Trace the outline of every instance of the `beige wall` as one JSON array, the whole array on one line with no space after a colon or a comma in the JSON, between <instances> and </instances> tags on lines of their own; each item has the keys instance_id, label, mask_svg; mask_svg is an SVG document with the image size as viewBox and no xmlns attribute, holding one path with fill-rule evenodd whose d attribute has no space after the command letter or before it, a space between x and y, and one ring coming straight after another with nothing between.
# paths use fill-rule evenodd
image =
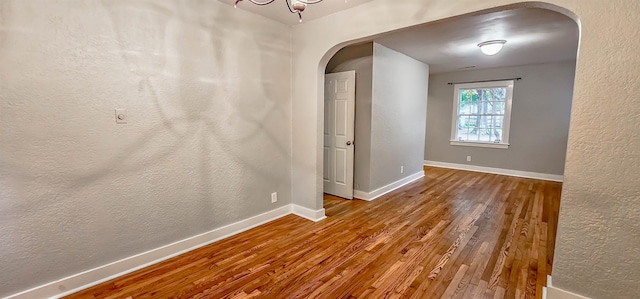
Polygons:
<instances>
[{"instance_id":1,"label":"beige wall","mask_svg":"<svg viewBox=\"0 0 640 299\"><path fill-rule=\"evenodd\" d=\"M575 61L497 68L436 74L430 77L427 123L427 134L424 159L430 161L464 164L548 174L563 175L564 169L572 101L573 85L575 77ZM509 149L486 148L467 146L455 146L450 144L453 112L454 88L448 82L462 82L522 77L522 80L514 82L513 100L510 127ZM468 155L472 156L472 162L465 161Z\"/></svg>"},{"instance_id":2,"label":"beige wall","mask_svg":"<svg viewBox=\"0 0 640 299\"><path fill-rule=\"evenodd\" d=\"M637 279L640 275L640 228L637 219L640 214L640 150L640 132L637 128L640 121L640 105L634 105L640 85L637 70L640 66L640 56L636 54L640 45L640 13L640 2L633 0L550 0L543 2L530 2L519 4L553 9L576 17L580 21L581 35L577 65L559 227L553 273L554 286L595 298L636 298L640 291ZM516 0L499 0L477 1L408 0L404 1L379 0L364 4L353 10L338 13L293 27L293 111L292 194L294 203L314 209L322 207L322 135L323 73L326 62L340 48L350 43L372 38L381 33L501 6L517 4Z\"/></svg>"},{"instance_id":3,"label":"beige wall","mask_svg":"<svg viewBox=\"0 0 640 299\"><path fill-rule=\"evenodd\" d=\"M285 26L214 1L183 1L1 0L0 5L0 270L0 297L193 236L291 203L290 156L291 140L290 71L291 61L289 29ZM129 124L115 124L114 108L128 108ZM271 204L269 193L279 191L278 204Z\"/></svg>"}]
</instances>

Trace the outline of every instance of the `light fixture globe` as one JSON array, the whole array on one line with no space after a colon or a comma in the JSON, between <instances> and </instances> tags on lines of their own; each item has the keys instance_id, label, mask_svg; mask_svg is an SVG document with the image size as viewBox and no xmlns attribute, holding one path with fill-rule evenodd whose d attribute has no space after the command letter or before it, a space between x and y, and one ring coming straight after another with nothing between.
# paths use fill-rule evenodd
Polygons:
<instances>
[{"instance_id":1,"label":"light fixture globe","mask_svg":"<svg viewBox=\"0 0 640 299\"><path fill-rule=\"evenodd\" d=\"M301 12L303 12L306 8L306 4L299 1L297 1L293 0L292 3L291 7L292 7L294 11Z\"/></svg>"},{"instance_id":2,"label":"light fixture globe","mask_svg":"<svg viewBox=\"0 0 640 299\"><path fill-rule=\"evenodd\" d=\"M492 56L500 52L507 41L505 40L492 40L490 41L486 41L478 44L478 46L482 52L486 55Z\"/></svg>"}]
</instances>

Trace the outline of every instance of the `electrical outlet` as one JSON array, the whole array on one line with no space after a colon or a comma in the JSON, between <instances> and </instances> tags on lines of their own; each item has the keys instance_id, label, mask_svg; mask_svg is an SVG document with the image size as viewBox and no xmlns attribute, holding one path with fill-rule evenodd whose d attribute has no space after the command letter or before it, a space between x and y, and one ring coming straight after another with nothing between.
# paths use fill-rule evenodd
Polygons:
<instances>
[{"instance_id":1,"label":"electrical outlet","mask_svg":"<svg viewBox=\"0 0 640 299\"><path fill-rule=\"evenodd\" d=\"M404 173L404 166L401 166L400 170L401 174Z\"/></svg>"},{"instance_id":2,"label":"electrical outlet","mask_svg":"<svg viewBox=\"0 0 640 299\"><path fill-rule=\"evenodd\" d=\"M277 202L277 192L275 192L271 194L271 202L273 203Z\"/></svg>"},{"instance_id":3,"label":"electrical outlet","mask_svg":"<svg viewBox=\"0 0 640 299\"><path fill-rule=\"evenodd\" d=\"M472 157L471 156L467 156L467 162L471 162L472 161Z\"/></svg>"}]
</instances>

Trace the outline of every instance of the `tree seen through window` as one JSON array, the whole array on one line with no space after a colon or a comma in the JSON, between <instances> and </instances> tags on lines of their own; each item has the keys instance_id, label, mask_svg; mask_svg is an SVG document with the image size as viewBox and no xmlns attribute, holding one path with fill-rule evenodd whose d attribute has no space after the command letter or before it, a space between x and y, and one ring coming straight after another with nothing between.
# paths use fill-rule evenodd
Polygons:
<instances>
[{"instance_id":1,"label":"tree seen through window","mask_svg":"<svg viewBox=\"0 0 640 299\"><path fill-rule=\"evenodd\" d=\"M460 89L459 94L460 98L457 128L457 141L469 141L497 143L502 142L503 126L506 104L506 97L507 89L504 87L494 87L490 88L476 88Z\"/></svg>"}]
</instances>

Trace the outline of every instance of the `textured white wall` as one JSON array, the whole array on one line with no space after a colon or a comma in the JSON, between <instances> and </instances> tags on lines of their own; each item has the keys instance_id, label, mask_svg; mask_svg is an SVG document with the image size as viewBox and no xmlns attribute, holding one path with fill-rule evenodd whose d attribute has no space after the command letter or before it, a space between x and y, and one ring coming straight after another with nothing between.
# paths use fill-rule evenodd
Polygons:
<instances>
[{"instance_id":1,"label":"textured white wall","mask_svg":"<svg viewBox=\"0 0 640 299\"><path fill-rule=\"evenodd\" d=\"M286 26L214 1L184 1L0 0L0 270L0 297L189 237L291 203L290 168L291 133L290 78L290 30ZM128 108L129 124L115 124L114 108ZM271 205L269 193L279 191L279 202Z\"/></svg>"},{"instance_id":2,"label":"textured white wall","mask_svg":"<svg viewBox=\"0 0 640 299\"><path fill-rule=\"evenodd\" d=\"M640 66L640 56L636 53L640 47L640 0L546 0L522 5L540 6L557 10L579 18L581 29L581 39L578 57L559 228L557 239L557 253L553 269L554 286L594 298L637 298L640 288L637 280L640 275L640 223L637 219L640 214L640 134L640 105L636 105L640 81L637 70ZM379 34L405 27L520 2L512 0L464 0L456 1L434 0L376 0L353 9L293 27L293 75L292 196L295 203L314 209L322 207L321 159L322 125L323 72L326 62L340 48L349 43L369 39Z\"/></svg>"}]
</instances>

